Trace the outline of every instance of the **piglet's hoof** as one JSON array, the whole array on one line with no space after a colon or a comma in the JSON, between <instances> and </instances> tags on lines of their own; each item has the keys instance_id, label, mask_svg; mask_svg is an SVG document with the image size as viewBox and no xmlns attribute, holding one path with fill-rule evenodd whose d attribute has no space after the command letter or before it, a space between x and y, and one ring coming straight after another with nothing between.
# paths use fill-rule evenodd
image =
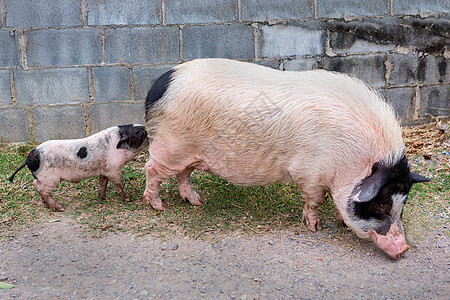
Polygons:
<instances>
[{"instance_id":1,"label":"piglet's hoof","mask_svg":"<svg viewBox=\"0 0 450 300\"><path fill-rule=\"evenodd\" d=\"M105 200L106 198L106 191L100 189L99 188L98 193L101 199Z\"/></svg>"},{"instance_id":2,"label":"piglet's hoof","mask_svg":"<svg viewBox=\"0 0 450 300\"><path fill-rule=\"evenodd\" d=\"M122 197L125 202L131 202L131 199L129 195L127 194L123 194Z\"/></svg>"},{"instance_id":3,"label":"piglet's hoof","mask_svg":"<svg viewBox=\"0 0 450 300\"><path fill-rule=\"evenodd\" d=\"M63 206L58 205L54 205L56 206L52 207L55 212L62 212L66 210L62 207Z\"/></svg>"}]
</instances>

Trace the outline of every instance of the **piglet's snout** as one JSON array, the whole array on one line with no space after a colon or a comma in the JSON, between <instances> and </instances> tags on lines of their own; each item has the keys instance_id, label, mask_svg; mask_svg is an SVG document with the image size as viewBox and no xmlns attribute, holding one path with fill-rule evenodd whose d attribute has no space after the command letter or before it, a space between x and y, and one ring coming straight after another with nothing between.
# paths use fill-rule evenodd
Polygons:
<instances>
[{"instance_id":1,"label":"piglet's snout","mask_svg":"<svg viewBox=\"0 0 450 300\"><path fill-rule=\"evenodd\" d=\"M390 228L389 232L385 235L381 235L373 230L369 231L369 235L376 244L391 257L394 259L396 259L402 254L407 251L410 247L406 242L403 231L401 231L396 223L393 223Z\"/></svg>"}]
</instances>

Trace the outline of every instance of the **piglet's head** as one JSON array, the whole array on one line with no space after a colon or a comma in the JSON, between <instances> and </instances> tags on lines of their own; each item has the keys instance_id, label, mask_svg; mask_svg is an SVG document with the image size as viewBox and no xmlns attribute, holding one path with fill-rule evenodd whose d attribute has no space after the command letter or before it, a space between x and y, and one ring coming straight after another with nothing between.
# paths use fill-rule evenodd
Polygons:
<instances>
[{"instance_id":1,"label":"piglet's head","mask_svg":"<svg viewBox=\"0 0 450 300\"><path fill-rule=\"evenodd\" d=\"M348 201L347 212L350 218L352 227L364 237L370 238L384 251L392 258L396 259L403 253L410 249L406 242L402 222L402 212L408 196L409 191L414 183L430 181L429 179L410 171L406 158L404 155L400 160L393 164L388 165L382 162L379 162L373 165L371 175L363 179L354 189Z\"/></svg>"},{"instance_id":2,"label":"piglet's head","mask_svg":"<svg viewBox=\"0 0 450 300\"><path fill-rule=\"evenodd\" d=\"M140 152L143 148L147 146L149 142L145 126L139 125L130 124L128 125L122 125L118 126L119 130L120 139L117 145L117 149L126 149L132 152Z\"/></svg>"}]
</instances>

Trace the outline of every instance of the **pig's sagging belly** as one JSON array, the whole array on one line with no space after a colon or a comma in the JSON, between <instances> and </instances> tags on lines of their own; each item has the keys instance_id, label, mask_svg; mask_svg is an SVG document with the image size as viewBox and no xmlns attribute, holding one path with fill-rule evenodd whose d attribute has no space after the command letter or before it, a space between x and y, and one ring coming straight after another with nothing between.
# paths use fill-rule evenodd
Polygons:
<instances>
[{"instance_id":1,"label":"pig's sagging belly","mask_svg":"<svg viewBox=\"0 0 450 300\"><path fill-rule=\"evenodd\" d=\"M235 184L245 186L264 186L277 183L291 183L292 179L288 170L288 165L279 161L274 161L269 158L261 159L256 155L252 156L242 155L244 154L239 155L232 153L216 153L213 155L204 155L190 166L193 168L206 171L219 176Z\"/></svg>"}]
</instances>

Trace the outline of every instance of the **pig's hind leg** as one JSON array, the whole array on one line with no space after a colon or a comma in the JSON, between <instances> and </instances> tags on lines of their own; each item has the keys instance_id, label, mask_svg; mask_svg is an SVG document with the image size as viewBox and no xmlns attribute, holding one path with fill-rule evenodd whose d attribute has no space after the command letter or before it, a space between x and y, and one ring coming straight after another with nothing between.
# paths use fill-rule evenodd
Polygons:
<instances>
[{"instance_id":1,"label":"pig's hind leg","mask_svg":"<svg viewBox=\"0 0 450 300\"><path fill-rule=\"evenodd\" d=\"M193 205L201 205L202 201L199 195L193 190L191 181L190 180L190 176L191 172L195 169L191 168L187 168L177 175L178 186L180 193L181 197L185 200L187 200Z\"/></svg>"},{"instance_id":2,"label":"pig's hind leg","mask_svg":"<svg viewBox=\"0 0 450 300\"><path fill-rule=\"evenodd\" d=\"M53 181L49 180L44 183L43 183L37 179L35 180L34 180L33 184L37 192L41 198L44 204L46 204L55 211L61 212L64 211L64 208L56 202L51 193L53 193L52 192L59 182L59 180L55 180Z\"/></svg>"},{"instance_id":3,"label":"pig's hind leg","mask_svg":"<svg viewBox=\"0 0 450 300\"><path fill-rule=\"evenodd\" d=\"M143 199L145 205L150 205L156 210L160 210L162 211L167 209L166 205L159 197L159 187L162 181L176 174L176 172L168 172L168 170L161 165L151 159L145 164L146 178L146 188L144 192Z\"/></svg>"},{"instance_id":4,"label":"pig's hind leg","mask_svg":"<svg viewBox=\"0 0 450 300\"><path fill-rule=\"evenodd\" d=\"M102 175L99 175L99 183L100 187L98 192L100 197L103 199L106 199L106 193L107 185L109 180L106 176Z\"/></svg>"},{"instance_id":5,"label":"pig's hind leg","mask_svg":"<svg viewBox=\"0 0 450 300\"><path fill-rule=\"evenodd\" d=\"M130 197L129 196L124 190L121 174L121 171L117 172L119 173L113 174L107 177L113 184L119 192L119 193L124 200L125 201L129 202L130 201Z\"/></svg>"}]
</instances>

